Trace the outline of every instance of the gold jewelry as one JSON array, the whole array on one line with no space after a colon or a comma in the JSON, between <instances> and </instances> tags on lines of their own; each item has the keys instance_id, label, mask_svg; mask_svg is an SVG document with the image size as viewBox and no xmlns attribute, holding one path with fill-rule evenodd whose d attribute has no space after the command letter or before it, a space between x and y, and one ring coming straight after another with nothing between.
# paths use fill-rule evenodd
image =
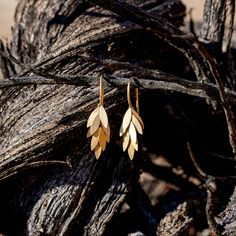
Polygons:
<instances>
[{"instance_id":1,"label":"gold jewelry","mask_svg":"<svg viewBox=\"0 0 236 236\"><path fill-rule=\"evenodd\" d=\"M110 143L110 127L108 121L108 117L106 112L104 108L104 102L103 104L104 96L104 90L102 78L100 80L100 100L98 106L90 115L87 122L87 128L89 128L87 134L87 138L92 137L91 140L91 150L95 152L95 156L97 160L98 159L103 151L104 151L106 147L106 143Z\"/></svg>"},{"instance_id":2,"label":"gold jewelry","mask_svg":"<svg viewBox=\"0 0 236 236\"><path fill-rule=\"evenodd\" d=\"M129 107L124 116L123 119L119 134L122 136L123 140L123 150L124 152L127 148L128 150L128 154L130 159L132 160L134 156L135 151L138 151L138 145L137 132L142 135L143 134L144 124L140 116L139 115L139 101L138 88L135 88L136 104L136 112L131 103L130 92L130 81L128 82L127 91L127 98Z\"/></svg>"}]
</instances>

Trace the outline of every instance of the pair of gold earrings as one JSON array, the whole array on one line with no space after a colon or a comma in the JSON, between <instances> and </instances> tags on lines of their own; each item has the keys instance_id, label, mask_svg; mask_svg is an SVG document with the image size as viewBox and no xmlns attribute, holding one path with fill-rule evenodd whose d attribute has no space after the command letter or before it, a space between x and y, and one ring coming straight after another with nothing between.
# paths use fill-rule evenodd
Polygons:
<instances>
[{"instance_id":1,"label":"pair of gold earrings","mask_svg":"<svg viewBox=\"0 0 236 236\"><path fill-rule=\"evenodd\" d=\"M107 114L104 108L104 90L102 78L100 80L100 100L98 106L90 115L87 122L87 127L89 128L87 134L87 138L91 137L91 150L95 152L96 159L98 159L103 151L105 150L106 146L110 141L110 128ZM132 160L136 151L138 151L138 142L137 133L143 134L144 125L142 120L139 114L139 101L138 88L135 88L136 105L136 109L132 106L130 94L130 80L127 86L127 91L128 109L125 114L120 128L119 134L122 138L123 147L123 151L128 150L128 154L130 159Z\"/></svg>"}]
</instances>

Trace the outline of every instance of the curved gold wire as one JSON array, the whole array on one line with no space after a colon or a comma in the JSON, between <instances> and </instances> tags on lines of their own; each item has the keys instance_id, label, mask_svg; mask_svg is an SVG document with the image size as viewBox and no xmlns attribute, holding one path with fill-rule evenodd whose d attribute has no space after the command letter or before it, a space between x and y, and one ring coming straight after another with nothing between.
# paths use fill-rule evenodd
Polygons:
<instances>
[{"instance_id":1,"label":"curved gold wire","mask_svg":"<svg viewBox=\"0 0 236 236\"><path fill-rule=\"evenodd\" d=\"M127 96L128 104L132 109L133 107L131 102L130 89L130 79L127 86ZM135 89L136 105L135 103L136 107L136 110L139 115L139 93L138 88L135 88Z\"/></svg>"},{"instance_id":2,"label":"curved gold wire","mask_svg":"<svg viewBox=\"0 0 236 236\"><path fill-rule=\"evenodd\" d=\"M104 93L103 80L101 76L100 81L100 101L101 102L98 104L103 106L104 97Z\"/></svg>"},{"instance_id":3,"label":"curved gold wire","mask_svg":"<svg viewBox=\"0 0 236 236\"><path fill-rule=\"evenodd\" d=\"M128 81L127 90L127 97L128 105L132 108L133 107L131 102L130 91L130 80Z\"/></svg>"},{"instance_id":4,"label":"curved gold wire","mask_svg":"<svg viewBox=\"0 0 236 236\"><path fill-rule=\"evenodd\" d=\"M138 88L135 88L135 92L136 102L136 110L139 115L139 92Z\"/></svg>"}]
</instances>

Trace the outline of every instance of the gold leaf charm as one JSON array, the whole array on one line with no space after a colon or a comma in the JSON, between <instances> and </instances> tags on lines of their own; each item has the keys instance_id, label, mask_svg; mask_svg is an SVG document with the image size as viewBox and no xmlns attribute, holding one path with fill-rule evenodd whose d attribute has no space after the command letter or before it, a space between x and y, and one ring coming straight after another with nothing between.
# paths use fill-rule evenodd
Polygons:
<instances>
[{"instance_id":1,"label":"gold leaf charm","mask_svg":"<svg viewBox=\"0 0 236 236\"><path fill-rule=\"evenodd\" d=\"M90 127L95 119L98 115L99 113L99 111L98 106L90 115L87 122L87 127Z\"/></svg>"},{"instance_id":2,"label":"gold leaf charm","mask_svg":"<svg viewBox=\"0 0 236 236\"><path fill-rule=\"evenodd\" d=\"M132 115L131 108L129 108L126 112L124 116L122 124L120 130L120 136L122 136L126 131L130 123L130 121L132 117Z\"/></svg>"},{"instance_id":3,"label":"gold leaf charm","mask_svg":"<svg viewBox=\"0 0 236 236\"><path fill-rule=\"evenodd\" d=\"M110 127L108 121L108 117L106 112L103 106L104 88L103 89L102 79L100 79L100 102L97 107L90 115L87 122L87 128L89 128L87 134L87 138L91 137L91 144L90 146L91 150L95 152L95 156L97 160L98 159L103 151L105 150L107 142L108 144L110 140Z\"/></svg>"},{"instance_id":4,"label":"gold leaf charm","mask_svg":"<svg viewBox=\"0 0 236 236\"><path fill-rule=\"evenodd\" d=\"M100 104L100 109L99 113L101 122L106 129L108 126L108 117L106 112L103 106L101 105Z\"/></svg>"},{"instance_id":5,"label":"gold leaf charm","mask_svg":"<svg viewBox=\"0 0 236 236\"><path fill-rule=\"evenodd\" d=\"M123 140L123 151L124 151L128 150L128 154L131 161L134 157L135 151L138 151L138 144L137 133L141 134L142 135L143 134L144 124L141 118L138 113L139 108L138 105L138 91L136 88L136 107L137 111L135 111L131 103L130 94L130 83L129 81L127 88L127 95L128 103L129 107L124 116L120 130L119 134L122 136Z\"/></svg>"}]
</instances>

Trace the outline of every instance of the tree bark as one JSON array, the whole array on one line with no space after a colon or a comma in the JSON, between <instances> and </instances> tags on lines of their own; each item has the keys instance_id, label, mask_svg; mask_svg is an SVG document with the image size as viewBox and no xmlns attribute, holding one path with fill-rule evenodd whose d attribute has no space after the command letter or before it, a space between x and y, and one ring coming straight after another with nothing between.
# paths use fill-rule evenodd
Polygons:
<instances>
[{"instance_id":1,"label":"tree bark","mask_svg":"<svg viewBox=\"0 0 236 236\"><path fill-rule=\"evenodd\" d=\"M1 189L0 204L1 213L0 232L6 235L123 235L139 231L146 235L187 235L189 228L197 230L208 225L214 233L232 232L232 223L236 218L228 220L227 213L230 205L235 205L235 198L224 202L223 210L214 198L222 202L223 197L229 198L235 185L235 160L232 153L235 149L235 128L233 119L236 93L231 87L227 88L224 80L228 73L222 64L223 58L222 44L225 33L226 12L225 7L228 1L206 1L204 22L199 40L189 33L180 30L185 12L185 6L178 0L163 0L146 1L138 0L118 1L98 0L94 1L56 0L52 1L38 0L21 0L18 5L15 16L15 25L11 42L8 46L1 43L1 57L0 64L6 83L0 82L1 91L0 182ZM133 162L129 160L127 154L122 152L118 135L123 115L127 108L125 86L130 79L132 85L142 89L140 101L141 113L145 123L145 133L142 141L143 149L137 153ZM97 105L99 98L98 82L101 76L105 81L105 107L108 113L111 126L111 142L98 161L90 150L89 141L86 137L86 120ZM143 171L176 186L179 191L169 190L156 205L151 204L150 197L140 186L140 174ZM164 156L172 165L164 169L156 164L160 155ZM206 99L217 103L221 110L216 114L205 103ZM194 219L199 217L196 204L201 205L200 210L204 220L195 224ZM207 46L217 43L217 49L221 54L216 60L216 52ZM184 173L179 175L177 166L181 166ZM221 162L228 169L226 174L221 167ZM193 144L194 149L187 149L187 143ZM167 93L170 89L181 94ZM214 220L219 213L220 223ZM205 171L198 167L198 161ZM196 96L187 97L182 93Z\"/></svg>"}]
</instances>

